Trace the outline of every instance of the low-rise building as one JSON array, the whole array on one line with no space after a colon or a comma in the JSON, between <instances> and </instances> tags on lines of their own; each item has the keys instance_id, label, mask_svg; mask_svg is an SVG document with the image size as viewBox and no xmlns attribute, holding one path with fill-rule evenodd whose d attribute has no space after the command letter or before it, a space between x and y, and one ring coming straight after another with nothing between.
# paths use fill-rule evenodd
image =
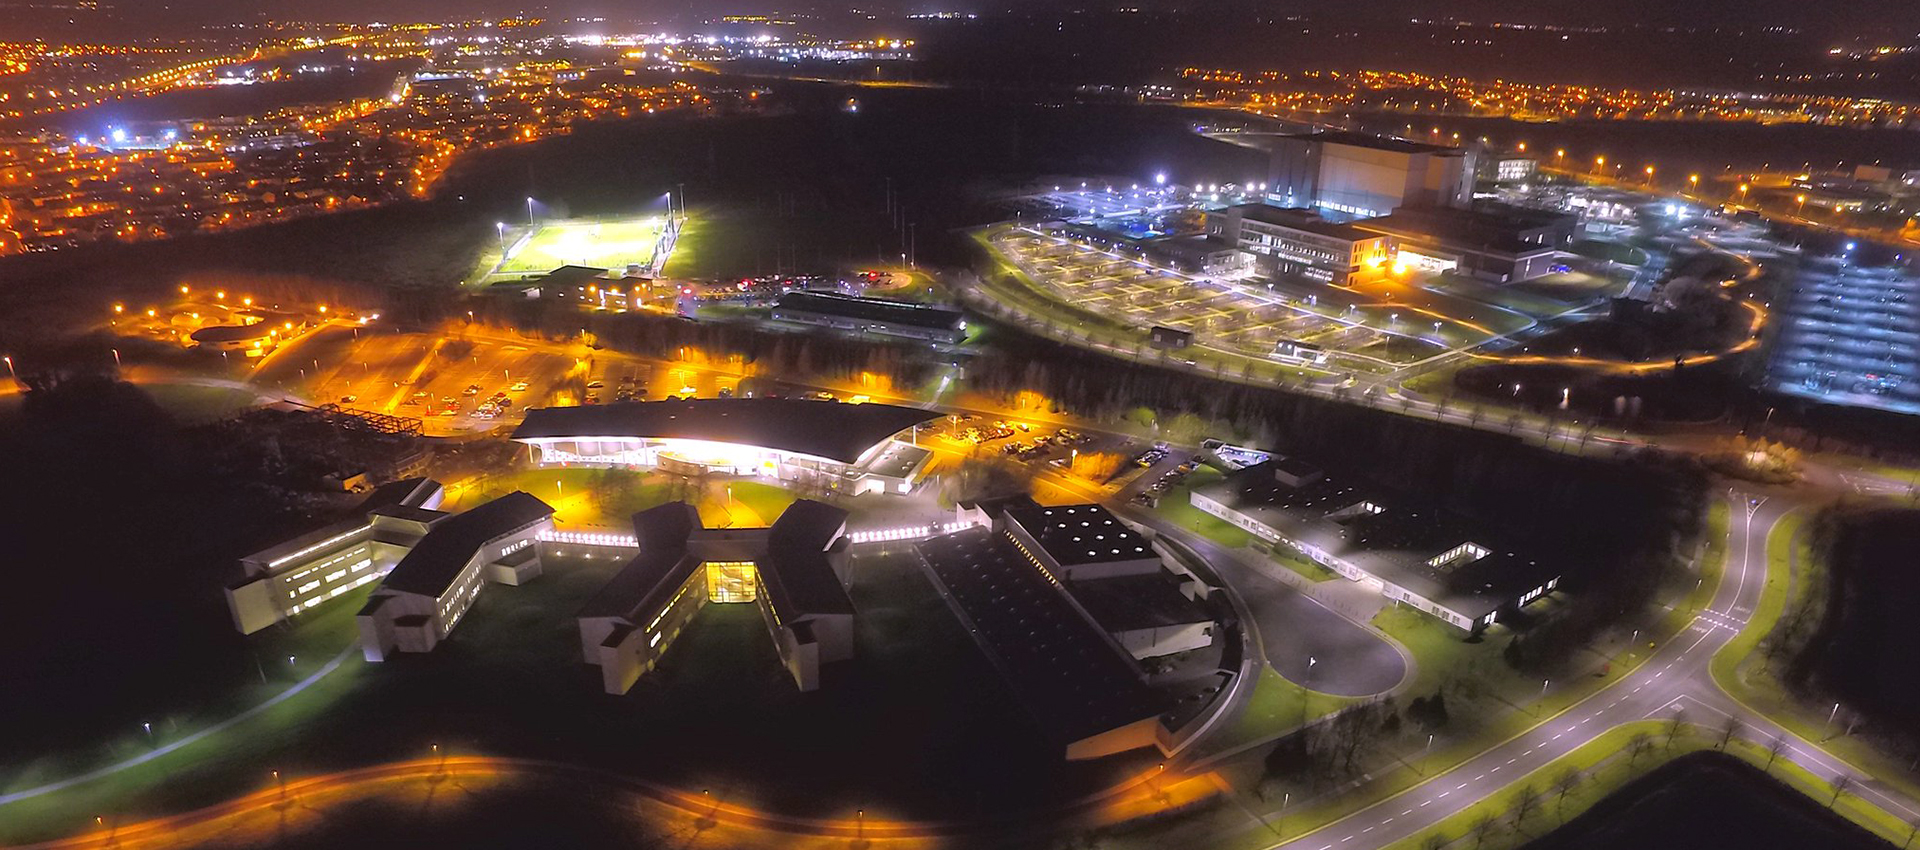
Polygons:
<instances>
[{"instance_id":1,"label":"low-rise building","mask_svg":"<svg viewBox=\"0 0 1920 850\"><path fill-rule=\"evenodd\" d=\"M1213 643L1216 622L1203 601L1209 589L1130 527L1099 505L1042 507L1025 496L959 504L956 518L968 528L922 541L916 547L922 564L951 608L1051 738L1060 743L1069 759L1092 758L1147 745L1165 746L1169 733L1161 719L1162 701L1147 684L1139 661L1205 648Z\"/></svg>"},{"instance_id":2,"label":"low-rise building","mask_svg":"<svg viewBox=\"0 0 1920 850\"><path fill-rule=\"evenodd\" d=\"M1326 220L1310 209L1276 207L1259 203L1234 205L1221 211L1208 213L1208 230L1253 256L1258 269L1269 275L1292 275L1337 285L1346 285L1383 274L1393 261L1396 249L1394 238L1350 225Z\"/></svg>"},{"instance_id":3,"label":"low-rise building","mask_svg":"<svg viewBox=\"0 0 1920 850\"><path fill-rule=\"evenodd\" d=\"M644 674L653 669L694 616L709 603L750 603L758 606L781 659L799 690L810 691L820 687L821 665L853 658L853 605L845 589L848 559L845 527L847 512L813 500L800 500L789 506L771 526L762 528L705 528L692 504L677 501L635 514L633 523L640 550L576 615L584 660L600 668L606 693L625 694Z\"/></svg>"},{"instance_id":4,"label":"low-rise building","mask_svg":"<svg viewBox=\"0 0 1920 850\"><path fill-rule=\"evenodd\" d=\"M1277 458L1229 474L1224 480L1191 491L1190 500L1196 508L1223 519L1271 543L1281 544L1341 575L1471 633L1480 632L1501 618L1557 589L1561 576L1556 570L1516 551L1505 550L1441 512L1401 509L1355 485L1334 480L1315 467L1297 459Z\"/></svg>"},{"instance_id":5,"label":"low-rise building","mask_svg":"<svg viewBox=\"0 0 1920 850\"><path fill-rule=\"evenodd\" d=\"M1498 283L1522 282L1546 275L1559 265L1562 253L1570 247L1579 219L1564 214L1500 205L1468 209L1453 207L1403 207L1386 216L1355 221L1353 227L1395 239L1398 244L1396 263L1427 272L1452 271Z\"/></svg>"},{"instance_id":6,"label":"low-rise building","mask_svg":"<svg viewBox=\"0 0 1920 850\"><path fill-rule=\"evenodd\" d=\"M368 661L382 661L395 652L430 652L448 636L473 605L486 582L520 585L542 574L537 542L541 534L553 531L552 508L534 496L518 490L462 513L436 520L388 574L357 615L362 651Z\"/></svg>"},{"instance_id":7,"label":"low-rise building","mask_svg":"<svg viewBox=\"0 0 1920 850\"><path fill-rule=\"evenodd\" d=\"M412 478L376 487L358 506L353 517L240 558L240 578L226 587L225 594L236 629L244 634L251 634L316 607L384 576L444 514L437 510L445 490L436 480Z\"/></svg>"},{"instance_id":8,"label":"low-rise building","mask_svg":"<svg viewBox=\"0 0 1920 850\"><path fill-rule=\"evenodd\" d=\"M798 290L781 294L771 313L775 320L854 333L864 333L952 344L962 342L966 335L966 323L960 311L939 306L889 299L854 296L829 292Z\"/></svg>"}]
</instances>

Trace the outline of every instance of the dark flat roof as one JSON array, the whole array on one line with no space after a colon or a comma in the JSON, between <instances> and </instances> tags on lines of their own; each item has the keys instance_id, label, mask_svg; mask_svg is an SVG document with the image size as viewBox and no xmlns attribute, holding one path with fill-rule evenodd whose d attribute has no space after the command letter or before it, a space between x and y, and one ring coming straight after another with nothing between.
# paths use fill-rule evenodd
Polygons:
<instances>
[{"instance_id":1,"label":"dark flat roof","mask_svg":"<svg viewBox=\"0 0 1920 850\"><path fill-rule=\"evenodd\" d=\"M541 500L523 491L515 491L460 514L439 521L387 575L380 588L438 597L443 594L480 547L490 541L551 516L554 510Z\"/></svg>"},{"instance_id":2,"label":"dark flat roof","mask_svg":"<svg viewBox=\"0 0 1920 850\"><path fill-rule=\"evenodd\" d=\"M1455 150L1454 148L1348 131L1323 131L1311 133L1290 134L1283 137L1317 142L1353 146L1400 153L1435 153Z\"/></svg>"},{"instance_id":3,"label":"dark flat roof","mask_svg":"<svg viewBox=\"0 0 1920 850\"><path fill-rule=\"evenodd\" d=\"M1075 600L1100 627L1110 632L1127 631L1210 622L1212 618L1203 606L1182 593L1172 572L1164 569L1156 574L1126 576L1069 582L1065 587Z\"/></svg>"},{"instance_id":4,"label":"dark flat roof","mask_svg":"<svg viewBox=\"0 0 1920 850\"><path fill-rule=\"evenodd\" d=\"M688 558L688 540L693 531L701 527L696 508L685 502L671 502L634 514L632 522L641 551L618 571L611 580L591 597L576 615L585 618L611 617L631 618L644 609L648 599L662 588L676 587L685 580L699 560Z\"/></svg>"},{"instance_id":5,"label":"dark flat roof","mask_svg":"<svg viewBox=\"0 0 1920 850\"><path fill-rule=\"evenodd\" d=\"M813 500L801 499L788 506L770 528L767 553L757 562L760 579L769 592L775 610L788 619L813 614L855 614L852 603L826 556L827 549L838 540L848 515L848 511Z\"/></svg>"},{"instance_id":6,"label":"dark flat roof","mask_svg":"<svg viewBox=\"0 0 1920 850\"><path fill-rule=\"evenodd\" d=\"M937 418L937 414L920 409L877 403L854 404L796 399L738 398L653 401L532 409L511 437L516 440L612 437L693 439L774 449L854 464L867 450L911 426Z\"/></svg>"},{"instance_id":7,"label":"dark flat roof","mask_svg":"<svg viewBox=\"0 0 1920 850\"><path fill-rule=\"evenodd\" d=\"M1229 212L1238 211L1243 218L1267 224L1350 241L1356 241L1379 238L1379 234L1367 232L1348 224L1328 221L1310 209L1279 207L1268 204L1255 202L1228 207Z\"/></svg>"},{"instance_id":8,"label":"dark flat roof","mask_svg":"<svg viewBox=\"0 0 1920 850\"><path fill-rule=\"evenodd\" d=\"M964 315L958 310L917 303L890 299L859 297L829 292L799 290L782 294L776 303L775 310L798 310L870 321L940 330L958 330Z\"/></svg>"},{"instance_id":9,"label":"dark flat roof","mask_svg":"<svg viewBox=\"0 0 1920 850\"><path fill-rule=\"evenodd\" d=\"M1062 566L1133 560L1157 556L1147 541L1104 507L1096 504L1064 506L1008 507L1005 512L1024 529Z\"/></svg>"},{"instance_id":10,"label":"dark flat roof","mask_svg":"<svg viewBox=\"0 0 1920 850\"><path fill-rule=\"evenodd\" d=\"M583 285L597 279L606 273L608 269L568 264L554 269L542 277L541 282L562 285Z\"/></svg>"},{"instance_id":11,"label":"dark flat roof","mask_svg":"<svg viewBox=\"0 0 1920 850\"><path fill-rule=\"evenodd\" d=\"M369 511L382 507L397 506L420 507L443 487L439 482L424 476L393 481L374 488L361 503L360 508Z\"/></svg>"},{"instance_id":12,"label":"dark flat roof","mask_svg":"<svg viewBox=\"0 0 1920 850\"><path fill-rule=\"evenodd\" d=\"M1158 715L1162 702L1140 679L1135 664L1123 655L1035 567L1025 561L1013 547L986 527L976 527L916 543L922 562L947 601L1041 727L1054 739L1070 743Z\"/></svg>"},{"instance_id":13,"label":"dark flat roof","mask_svg":"<svg viewBox=\"0 0 1920 850\"><path fill-rule=\"evenodd\" d=\"M266 323L257 323L250 325L225 325L205 327L194 332L190 337L194 342L230 342L250 340L269 337L276 327Z\"/></svg>"},{"instance_id":14,"label":"dark flat roof","mask_svg":"<svg viewBox=\"0 0 1920 850\"><path fill-rule=\"evenodd\" d=\"M1480 618L1558 576L1554 570L1501 545L1501 537L1438 511L1395 508L1389 501L1369 497L1362 489L1327 478L1296 488L1275 480L1272 461L1230 473L1224 480L1199 489L1199 493L1253 518L1292 541L1320 549L1359 568L1470 617ZM1486 556L1469 562L1435 568L1428 561L1467 541L1490 550ZM1368 500L1385 508L1380 512L1346 512L1337 520L1328 517Z\"/></svg>"}]
</instances>

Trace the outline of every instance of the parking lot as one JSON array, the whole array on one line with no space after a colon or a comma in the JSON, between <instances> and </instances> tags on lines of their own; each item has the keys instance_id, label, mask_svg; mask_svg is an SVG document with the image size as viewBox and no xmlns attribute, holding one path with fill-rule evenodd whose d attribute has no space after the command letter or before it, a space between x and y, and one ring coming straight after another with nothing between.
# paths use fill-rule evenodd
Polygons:
<instances>
[{"instance_id":1,"label":"parking lot","mask_svg":"<svg viewBox=\"0 0 1920 850\"><path fill-rule=\"evenodd\" d=\"M1355 291L1321 285L1231 284L1199 280L1122 255L1030 229L1012 229L996 235L993 245L1058 299L1140 329L1161 326L1193 332L1206 345L1243 354L1280 360L1275 351L1284 341L1348 355L1385 366L1405 365L1439 354L1456 345L1477 343L1489 336L1484 330L1447 317L1433 318L1415 304L1395 305Z\"/></svg>"},{"instance_id":2,"label":"parking lot","mask_svg":"<svg viewBox=\"0 0 1920 850\"><path fill-rule=\"evenodd\" d=\"M454 435L512 428L527 407L654 399L686 395L717 397L737 392L742 377L728 364L651 361L573 343L525 341L472 334L361 333L348 337L331 329L315 335L310 344L284 349L254 377L257 382L282 386L317 403L332 402L351 408L421 418L429 435Z\"/></svg>"}]
</instances>

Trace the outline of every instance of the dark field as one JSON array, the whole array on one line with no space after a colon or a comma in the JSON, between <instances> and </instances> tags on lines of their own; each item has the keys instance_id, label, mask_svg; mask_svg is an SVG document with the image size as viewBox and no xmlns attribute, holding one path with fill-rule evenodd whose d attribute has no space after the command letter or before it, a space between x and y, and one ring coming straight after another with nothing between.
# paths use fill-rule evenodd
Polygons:
<instances>
[{"instance_id":1,"label":"dark field","mask_svg":"<svg viewBox=\"0 0 1920 850\"><path fill-rule=\"evenodd\" d=\"M1704 752L1683 756L1630 783L1566 825L1525 846L1527 850L1700 850L1707 848L1753 850L1882 850L1890 846L1743 762L1718 753Z\"/></svg>"},{"instance_id":2,"label":"dark field","mask_svg":"<svg viewBox=\"0 0 1920 850\"><path fill-rule=\"evenodd\" d=\"M1920 511L1886 510L1848 518L1840 523L1829 561L1834 586L1819 630L1793 668L1793 675L1843 698L1848 709L1859 711L1910 736L1920 729L1920 672L1912 663L1920 649L1920 631L1915 630L1911 612L1920 595L1920 574L1912 569L1916 552L1920 552Z\"/></svg>"}]
</instances>

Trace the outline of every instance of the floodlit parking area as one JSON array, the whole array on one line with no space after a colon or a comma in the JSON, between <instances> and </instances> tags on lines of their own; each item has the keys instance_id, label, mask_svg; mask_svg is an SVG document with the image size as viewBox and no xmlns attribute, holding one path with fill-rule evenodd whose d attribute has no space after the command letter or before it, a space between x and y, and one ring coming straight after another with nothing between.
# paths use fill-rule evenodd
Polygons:
<instances>
[{"instance_id":1,"label":"floodlit parking area","mask_svg":"<svg viewBox=\"0 0 1920 850\"><path fill-rule=\"evenodd\" d=\"M577 344L561 344L453 334L393 333L359 333L351 339L282 350L263 377L268 383L279 384L318 403L333 402L349 408L421 418L429 436L510 430L527 407L649 400L683 396L716 397L735 394L742 378L717 365L646 360Z\"/></svg>"},{"instance_id":2,"label":"floodlit parking area","mask_svg":"<svg viewBox=\"0 0 1920 850\"><path fill-rule=\"evenodd\" d=\"M1775 342L1770 362L1770 379L1776 391L1833 403L1920 414L1920 298L1920 279L1895 268L1865 268L1831 261L1810 262L1801 271L1798 286L1780 315L1784 326Z\"/></svg>"},{"instance_id":3,"label":"floodlit parking area","mask_svg":"<svg viewBox=\"0 0 1920 850\"><path fill-rule=\"evenodd\" d=\"M1283 342L1310 360L1322 352L1340 353L1388 367L1409 364L1446 352L1450 348L1481 343L1490 335L1484 327L1421 307L1411 300L1396 304L1358 291L1318 285L1240 284L1197 279L1133 257L1025 228L1005 230L993 237L994 246L1054 298L1138 329L1162 326L1192 332L1201 345L1284 362ZM1527 323L1523 316L1509 320L1516 328Z\"/></svg>"}]
</instances>

